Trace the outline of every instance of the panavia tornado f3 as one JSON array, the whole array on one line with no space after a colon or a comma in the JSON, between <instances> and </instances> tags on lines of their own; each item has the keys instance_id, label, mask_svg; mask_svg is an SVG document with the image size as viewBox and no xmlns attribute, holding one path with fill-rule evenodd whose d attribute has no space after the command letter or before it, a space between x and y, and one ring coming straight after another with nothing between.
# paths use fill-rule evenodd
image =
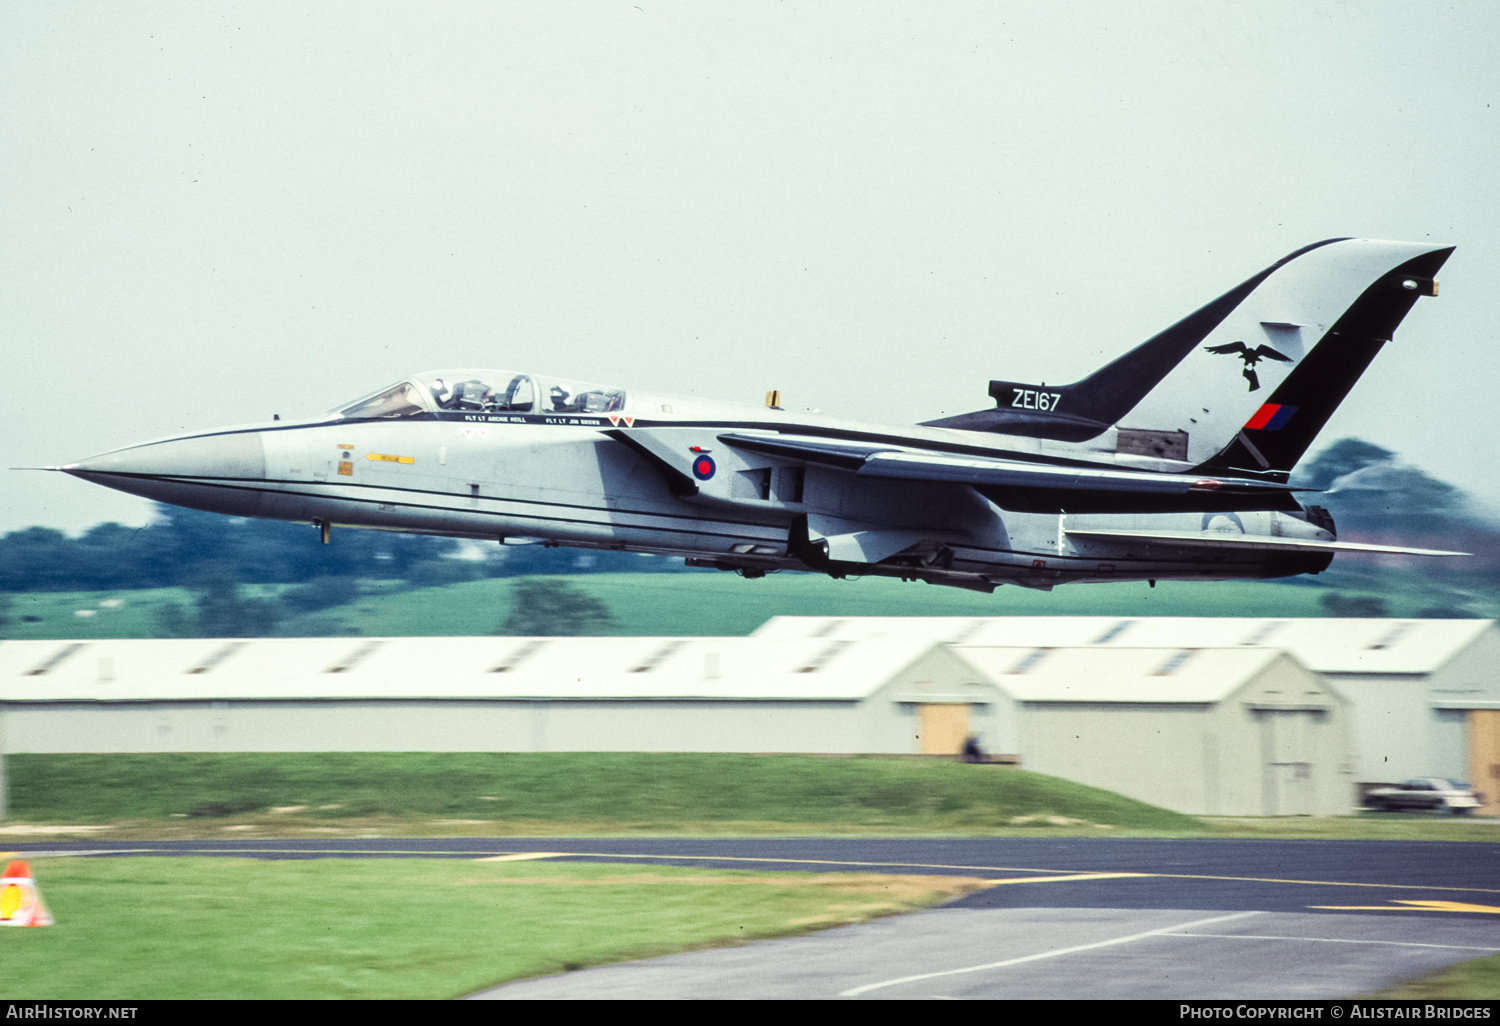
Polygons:
<instances>
[{"instance_id":1,"label":"panavia tornado f3","mask_svg":"<svg viewBox=\"0 0 1500 1026\"><path fill-rule=\"evenodd\" d=\"M987 591L1002 583L1042 589L1069 582L1267 578L1321 572L1339 551L1455 554L1339 542L1327 510L1300 502L1288 474L1419 297L1437 295L1436 275L1452 247L1338 238L1308 246L1282 259L1082 380L1061 387L995 379L988 384L993 407L911 426L891 426L781 410L773 394L763 406L649 394L512 370L462 369L419 374L318 417L196 432L105 453L56 470L158 501L228 514L312 523L327 541L333 525L662 554L754 578L782 568L843 576L877 575Z\"/></svg>"}]
</instances>

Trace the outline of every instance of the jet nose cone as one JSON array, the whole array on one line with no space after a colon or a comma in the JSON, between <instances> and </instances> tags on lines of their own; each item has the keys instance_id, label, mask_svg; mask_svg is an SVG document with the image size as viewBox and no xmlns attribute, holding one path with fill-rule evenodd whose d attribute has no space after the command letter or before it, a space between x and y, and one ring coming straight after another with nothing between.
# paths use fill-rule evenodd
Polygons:
<instances>
[{"instance_id":1,"label":"jet nose cone","mask_svg":"<svg viewBox=\"0 0 1500 1026\"><path fill-rule=\"evenodd\" d=\"M174 439L126 448L95 456L62 468L75 476L104 475L154 476L236 480L265 480L265 455L261 435L255 431Z\"/></svg>"},{"instance_id":2,"label":"jet nose cone","mask_svg":"<svg viewBox=\"0 0 1500 1026\"><path fill-rule=\"evenodd\" d=\"M261 502L263 493L252 484L266 480L263 438L256 432L238 432L155 442L105 453L59 468L73 476L122 491L173 504L241 515L252 515Z\"/></svg>"}]
</instances>

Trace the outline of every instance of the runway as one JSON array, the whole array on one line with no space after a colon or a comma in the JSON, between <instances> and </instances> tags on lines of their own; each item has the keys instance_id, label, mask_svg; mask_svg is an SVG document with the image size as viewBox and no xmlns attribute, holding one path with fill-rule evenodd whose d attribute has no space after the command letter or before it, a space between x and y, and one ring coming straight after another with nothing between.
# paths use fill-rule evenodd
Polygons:
<instances>
[{"instance_id":1,"label":"runway","mask_svg":"<svg viewBox=\"0 0 1500 1026\"><path fill-rule=\"evenodd\" d=\"M1500 952L1500 846L1479 843L1158 839L728 839L470 838L40 844L11 846L29 855L258 857L262 858L490 858L505 856L767 870L957 874L992 879L993 886L939 909L800 937L611 966L506 985L477 998L985 998L1330 999L1370 992L1453 963Z\"/></svg>"},{"instance_id":2,"label":"runway","mask_svg":"<svg viewBox=\"0 0 1500 1026\"><path fill-rule=\"evenodd\" d=\"M1500 952L1494 925L1415 916L1394 920L1357 915L1058 908L977 909L952 907L794 938L623 964L503 986L474 996L483 999L834 999L1292 999L1327 1000L1367 993L1450 964Z\"/></svg>"}]
</instances>

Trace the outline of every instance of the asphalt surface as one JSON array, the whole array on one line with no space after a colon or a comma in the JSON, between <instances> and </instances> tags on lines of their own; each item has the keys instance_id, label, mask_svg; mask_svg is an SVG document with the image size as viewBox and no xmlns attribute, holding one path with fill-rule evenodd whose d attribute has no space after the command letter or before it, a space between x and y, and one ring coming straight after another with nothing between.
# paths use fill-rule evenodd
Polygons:
<instances>
[{"instance_id":1,"label":"asphalt surface","mask_svg":"<svg viewBox=\"0 0 1500 1026\"><path fill-rule=\"evenodd\" d=\"M983 876L995 885L933 911L793 938L617 965L512 984L475 996L489 998L1008 998L1329 999L1367 993L1453 963L1500 952L1500 844L1428 842L1124 839L642 839L486 838L29 844L7 846L26 854L209 856L272 858L472 858L543 853L555 859L769 870L917 873Z\"/></svg>"},{"instance_id":2,"label":"asphalt surface","mask_svg":"<svg viewBox=\"0 0 1500 1026\"><path fill-rule=\"evenodd\" d=\"M914 999L1335 999L1370 992L1450 964L1500 951L1493 926L1421 916L1394 919L1360 915L1062 908L975 909L952 907L795 938L604 967L507 985L474 996L483 999Z\"/></svg>"}]
</instances>

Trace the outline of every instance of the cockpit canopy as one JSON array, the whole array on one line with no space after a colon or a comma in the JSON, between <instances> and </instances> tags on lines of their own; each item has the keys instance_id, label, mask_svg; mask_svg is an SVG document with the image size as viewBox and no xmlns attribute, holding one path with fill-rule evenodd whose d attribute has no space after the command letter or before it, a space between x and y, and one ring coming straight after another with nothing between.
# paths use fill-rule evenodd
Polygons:
<instances>
[{"instance_id":1,"label":"cockpit canopy","mask_svg":"<svg viewBox=\"0 0 1500 1026\"><path fill-rule=\"evenodd\" d=\"M458 369L426 373L388 387L333 411L346 419L392 419L427 414L601 414L622 411L627 400L624 390L568 380L497 370Z\"/></svg>"},{"instance_id":2,"label":"cockpit canopy","mask_svg":"<svg viewBox=\"0 0 1500 1026\"><path fill-rule=\"evenodd\" d=\"M510 412L532 412L535 401L534 388L531 378L524 375L504 374L497 376L476 372L461 372L447 375L437 374L426 378L427 392L439 409L453 411L493 413Z\"/></svg>"}]
</instances>

